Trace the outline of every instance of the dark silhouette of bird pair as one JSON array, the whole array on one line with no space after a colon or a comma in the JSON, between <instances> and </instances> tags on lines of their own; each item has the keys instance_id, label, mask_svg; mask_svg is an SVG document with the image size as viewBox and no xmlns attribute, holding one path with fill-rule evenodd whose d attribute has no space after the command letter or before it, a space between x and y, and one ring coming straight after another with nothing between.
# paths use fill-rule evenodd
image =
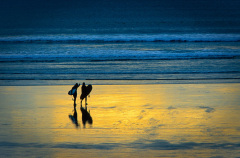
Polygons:
<instances>
[{"instance_id":1,"label":"dark silhouette of bird pair","mask_svg":"<svg viewBox=\"0 0 240 158\"><path fill-rule=\"evenodd\" d=\"M85 84L85 82L83 82L81 90L82 90L82 92L80 96L81 106L82 108L82 102L85 98L85 109L87 105L87 96L89 96L89 95L92 90L92 86L90 83L87 87ZM80 85L81 84L76 83L68 93L69 95L73 95L74 101L74 106L76 106L77 92L77 90Z\"/></svg>"}]
</instances>

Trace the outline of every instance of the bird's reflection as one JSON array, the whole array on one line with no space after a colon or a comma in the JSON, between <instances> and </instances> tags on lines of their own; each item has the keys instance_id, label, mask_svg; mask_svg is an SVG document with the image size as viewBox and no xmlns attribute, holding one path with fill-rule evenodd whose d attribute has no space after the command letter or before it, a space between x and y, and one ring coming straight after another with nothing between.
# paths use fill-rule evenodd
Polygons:
<instances>
[{"instance_id":1,"label":"bird's reflection","mask_svg":"<svg viewBox=\"0 0 240 158\"><path fill-rule=\"evenodd\" d=\"M73 115L69 115L69 117L72 121L74 125L75 123L76 128L77 128L81 125L79 125L77 117L76 105L74 102L74 106Z\"/></svg>"}]
</instances>

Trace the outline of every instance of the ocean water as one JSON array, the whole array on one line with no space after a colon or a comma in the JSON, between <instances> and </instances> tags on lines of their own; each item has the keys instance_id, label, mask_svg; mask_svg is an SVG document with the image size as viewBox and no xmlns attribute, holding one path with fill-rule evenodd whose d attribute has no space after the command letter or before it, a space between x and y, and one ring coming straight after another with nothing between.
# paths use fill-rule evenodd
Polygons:
<instances>
[{"instance_id":1,"label":"ocean water","mask_svg":"<svg viewBox=\"0 0 240 158\"><path fill-rule=\"evenodd\" d=\"M96 83L113 83L109 81L136 81L144 83L159 83L188 81L197 82L207 81L220 82L239 82L240 76L240 20L239 1L234 0L228 1L153 1L99 1L86 2L82 1L74 1L70 2L60 1L43 2L39 1L34 2L26 1L20 2L12 1L1 1L0 48L0 85L57 84L72 84L73 80L91 80Z\"/></svg>"}]
</instances>

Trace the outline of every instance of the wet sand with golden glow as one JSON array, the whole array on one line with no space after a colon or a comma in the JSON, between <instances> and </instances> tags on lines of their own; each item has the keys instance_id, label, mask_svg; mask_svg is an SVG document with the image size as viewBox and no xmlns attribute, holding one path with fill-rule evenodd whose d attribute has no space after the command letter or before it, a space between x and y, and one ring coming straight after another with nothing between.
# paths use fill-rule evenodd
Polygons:
<instances>
[{"instance_id":1,"label":"wet sand with golden glow","mask_svg":"<svg viewBox=\"0 0 240 158\"><path fill-rule=\"evenodd\" d=\"M79 97L81 92L79 88L76 109L78 126L68 117L73 114L73 104L72 97L66 94L73 86L0 86L0 155L4 157L98 157L240 157L240 83L225 84L159 84L127 85L93 85L93 90L88 100L88 108L94 123L83 125Z\"/></svg>"}]
</instances>

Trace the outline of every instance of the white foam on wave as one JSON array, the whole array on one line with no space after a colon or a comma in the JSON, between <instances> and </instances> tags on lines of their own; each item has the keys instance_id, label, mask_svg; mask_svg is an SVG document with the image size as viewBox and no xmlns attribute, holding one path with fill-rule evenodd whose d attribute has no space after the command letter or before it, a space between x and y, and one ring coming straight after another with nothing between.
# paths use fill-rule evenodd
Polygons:
<instances>
[{"instance_id":1,"label":"white foam on wave","mask_svg":"<svg viewBox=\"0 0 240 158\"><path fill-rule=\"evenodd\" d=\"M95 50L91 51L87 50L79 50L80 52L71 53L65 54L67 53L53 53L49 52L34 54L29 53L15 54L0 54L0 57L1 61L10 60L26 60L24 59L29 60L35 59L42 60L51 60L56 59L71 60L75 59L80 60L92 60L90 61L96 60L100 61L113 60L171 60L192 59L210 59L233 58L240 58L240 51L234 52L232 50L224 51L202 50L203 51L197 50L189 52L181 51L182 52L168 51L143 51L137 50L139 51L131 50L117 50L119 51L107 50Z\"/></svg>"},{"instance_id":2,"label":"white foam on wave","mask_svg":"<svg viewBox=\"0 0 240 158\"><path fill-rule=\"evenodd\" d=\"M239 42L240 40L240 34L100 34L96 35L76 34L59 34L57 35L34 35L10 36L0 37L0 42L54 42L106 42Z\"/></svg>"}]
</instances>

